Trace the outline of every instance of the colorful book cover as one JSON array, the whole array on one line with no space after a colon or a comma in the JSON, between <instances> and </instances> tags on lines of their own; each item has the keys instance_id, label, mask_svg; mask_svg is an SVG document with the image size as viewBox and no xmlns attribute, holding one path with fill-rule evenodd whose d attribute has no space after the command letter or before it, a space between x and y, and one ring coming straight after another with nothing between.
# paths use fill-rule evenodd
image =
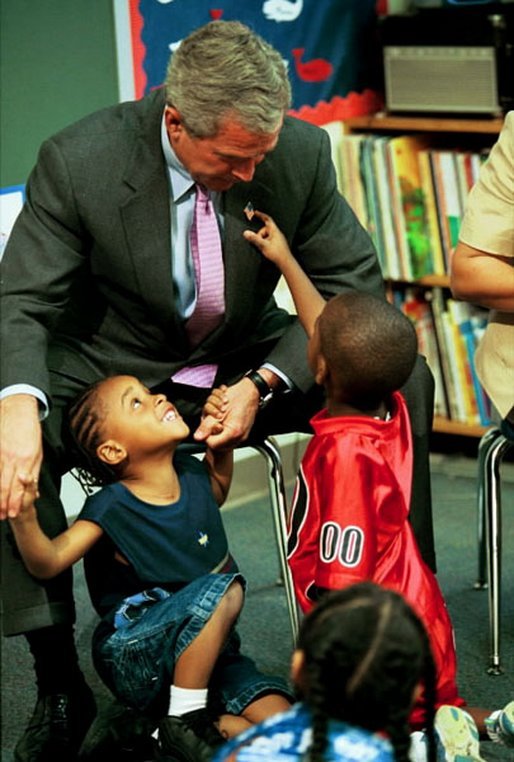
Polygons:
<instances>
[{"instance_id":1,"label":"colorful book cover","mask_svg":"<svg viewBox=\"0 0 514 762\"><path fill-rule=\"evenodd\" d=\"M451 418L462 423L466 423L468 419L468 414L465 399L465 381L460 363L460 359L458 343L459 334L457 329L453 322L449 312L446 309L441 316L442 329L444 333L447 351L447 357L451 381L449 386L450 392L450 402Z\"/></svg>"},{"instance_id":2,"label":"colorful book cover","mask_svg":"<svg viewBox=\"0 0 514 762\"><path fill-rule=\"evenodd\" d=\"M360 146L360 157L361 173L365 190L365 195L367 203L367 214L368 226L367 228L376 247L383 274L386 272L387 264L384 238L377 179L375 171L373 156L373 136L367 136Z\"/></svg>"},{"instance_id":3,"label":"colorful book cover","mask_svg":"<svg viewBox=\"0 0 514 762\"><path fill-rule=\"evenodd\" d=\"M465 422L472 424L480 424L480 419L475 389L473 383L470 361L465 332L464 323L468 320L471 307L467 303L448 298L447 303L448 310L452 324L456 354L456 362L464 406L465 414Z\"/></svg>"},{"instance_id":4,"label":"colorful book cover","mask_svg":"<svg viewBox=\"0 0 514 762\"><path fill-rule=\"evenodd\" d=\"M477 392L477 400L479 408L482 425L486 426L491 424L492 404L490 399L479 381L474 361L476 349L485 332L487 324L487 310L475 307L474 311L470 318L471 327L472 331L473 345L471 350L473 358L472 369Z\"/></svg>"},{"instance_id":5,"label":"colorful book cover","mask_svg":"<svg viewBox=\"0 0 514 762\"><path fill-rule=\"evenodd\" d=\"M402 135L390 139L389 144L390 163L393 177L393 192L396 196L396 206L398 223L402 228L400 235L406 242L406 251L403 255L409 260L404 265L405 274L408 279L416 279L432 272L430 237L425 214L424 197L421 181L417 156L419 151L427 148L431 139L425 135Z\"/></svg>"},{"instance_id":6,"label":"colorful book cover","mask_svg":"<svg viewBox=\"0 0 514 762\"><path fill-rule=\"evenodd\" d=\"M450 232L446 212L446 208L445 191L442 172L440 165L439 150L430 150L429 154L437 212L441 237L441 241L444 259L445 268L445 272L449 271L449 266L451 254L451 243Z\"/></svg>"},{"instance_id":7,"label":"colorful book cover","mask_svg":"<svg viewBox=\"0 0 514 762\"><path fill-rule=\"evenodd\" d=\"M445 261L441 237L441 232L436 202L433 177L429 154L428 150L420 150L418 153L418 165L424 204L427 229L430 245L432 272L438 275L444 275L446 271Z\"/></svg>"},{"instance_id":8,"label":"colorful book cover","mask_svg":"<svg viewBox=\"0 0 514 762\"><path fill-rule=\"evenodd\" d=\"M455 151L448 151L442 150L438 151L439 169L444 190L444 213L446 217L449 235L449 246L451 252L457 243L460 224L462 216L462 208L455 159Z\"/></svg>"},{"instance_id":9,"label":"colorful book cover","mask_svg":"<svg viewBox=\"0 0 514 762\"><path fill-rule=\"evenodd\" d=\"M368 225L367 214L367 206L364 187L361 175L360 166L360 144L364 139L364 135L344 135L341 141L342 171L342 194L353 210L362 225L367 229Z\"/></svg>"},{"instance_id":10,"label":"colorful book cover","mask_svg":"<svg viewBox=\"0 0 514 762\"><path fill-rule=\"evenodd\" d=\"M393 210L391 204L391 197L387 165L385 154L385 147L389 138L378 136L373 141L373 160L377 182L378 202L382 224L385 259L386 265L384 269L384 276L398 281L402 276L399 254L399 247L393 222Z\"/></svg>"},{"instance_id":11,"label":"colorful book cover","mask_svg":"<svg viewBox=\"0 0 514 762\"><path fill-rule=\"evenodd\" d=\"M382 145L386 170L392 219L397 245L397 254L400 272L400 279L410 281L414 278L412 270L404 217L401 194L399 180L394 167L390 143L393 138L389 138Z\"/></svg>"},{"instance_id":12,"label":"colorful book cover","mask_svg":"<svg viewBox=\"0 0 514 762\"><path fill-rule=\"evenodd\" d=\"M444 389L444 384L439 357L432 314L429 305L426 300L424 290L408 288L404 290L403 300L400 308L414 323L418 340L418 352L425 357L434 377L435 386L434 407L435 415L448 418L449 414Z\"/></svg>"}]
</instances>

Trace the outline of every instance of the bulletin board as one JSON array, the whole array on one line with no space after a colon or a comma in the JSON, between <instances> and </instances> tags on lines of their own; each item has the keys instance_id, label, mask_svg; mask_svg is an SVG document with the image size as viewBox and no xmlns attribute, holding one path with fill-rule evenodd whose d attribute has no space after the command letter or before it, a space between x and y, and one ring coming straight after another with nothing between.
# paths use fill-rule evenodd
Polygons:
<instances>
[{"instance_id":1,"label":"bulletin board","mask_svg":"<svg viewBox=\"0 0 514 762\"><path fill-rule=\"evenodd\" d=\"M214 0L215 6L208 0L114 0L120 100L138 99L162 84L170 54L192 30L214 19L238 20L246 24L268 41L281 53L289 72L293 95L292 114L320 125L354 116L375 112L383 106L383 100L378 85L378 45L376 36L377 0L236 0Z\"/></svg>"},{"instance_id":2,"label":"bulletin board","mask_svg":"<svg viewBox=\"0 0 514 762\"><path fill-rule=\"evenodd\" d=\"M24 185L18 185L0 188L0 260L2 259L5 247L15 221L22 208L25 197L25 189Z\"/></svg>"}]
</instances>

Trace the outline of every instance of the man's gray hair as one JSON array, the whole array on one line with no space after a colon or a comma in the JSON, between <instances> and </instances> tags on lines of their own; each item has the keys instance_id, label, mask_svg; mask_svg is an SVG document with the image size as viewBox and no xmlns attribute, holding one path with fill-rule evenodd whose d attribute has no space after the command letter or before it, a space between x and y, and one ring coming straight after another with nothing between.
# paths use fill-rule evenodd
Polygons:
<instances>
[{"instance_id":1,"label":"man's gray hair","mask_svg":"<svg viewBox=\"0 0 514 762\"><path fill-rule=\"evenodd\" d=\"M278 129L285 113L291 104L291 89L283 59L274 48L242 23L235 21L213 21L197 29L182 41L170 58L165 83L166 102L178 110L185 128L194 137L211 137L217 133L221 123L225 118L236 119L248 132L269 134Z\"/></svg>"}]
</instances>

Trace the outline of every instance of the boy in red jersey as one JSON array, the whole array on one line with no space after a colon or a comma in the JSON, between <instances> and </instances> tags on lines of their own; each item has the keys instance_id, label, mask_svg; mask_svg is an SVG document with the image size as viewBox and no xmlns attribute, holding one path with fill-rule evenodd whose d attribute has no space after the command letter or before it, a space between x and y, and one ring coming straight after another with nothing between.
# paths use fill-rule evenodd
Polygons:
<instances>
[{"instance_id":1,"label":"boy in red jersey","mask_svg":"<svg viewBox=\"0 0 514 762\"><path fill-rule=\"evenodd\" d=\"M343 292L326 303L292 255L286 239L269 216L257 211L253 212L265 223L257 233L247 230L243 235L280 269L290 289L300 321L309 337L308 359L317 383L325 387L327 407L310 420L315 433L305 452L298 476L289 523L288 556L298 601L306 614L326 592L368 579L402 594L427 627L437 671L436 704L439 708L437 729L446 753L440 759L480 759L476 723L481 732L498 736L497 723L503 723L502 743L514 744L514 701L491 719L489 710L467 708L467 713L455 708L466 705L458 693L453 631L447 608L435 576L422 559L408 519L413 465L410 419L400 390L412 370L418 350L414 325L395 307L363 292ZM410 717L413 730L424 728L425 700L421 692ZM214 412L214 404L205 410Z\"/></svg>"}]
</instances>

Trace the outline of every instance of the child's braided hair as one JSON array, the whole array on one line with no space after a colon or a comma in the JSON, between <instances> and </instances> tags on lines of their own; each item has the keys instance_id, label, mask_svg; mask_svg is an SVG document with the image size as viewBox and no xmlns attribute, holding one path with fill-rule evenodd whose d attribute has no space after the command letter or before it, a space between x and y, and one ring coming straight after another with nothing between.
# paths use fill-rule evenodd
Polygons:
<instances>
[{"instance_id":1,"label":"child's braided hair","mask_svg":"<svg viewBox=\"0 0 514 762\"><path fill-rule=\"evenodd\" d=\"M97 456L97 448L105 438L105 433L102 428L107 412L98 392L105 379L103 379L93 384L80 394L70 407L68 413L69 430L71 435L77 478L84 490L88 493L95 487L103 486L118 480L120 476L120 468L110 467Z\"/></svg>"},{"instance_id":2,"label":"child's braided hair","mask_svg":"<svg viewBox=\"0 0 514 762\"><path fill-rule=\"evenodd\" d=\"M410 742L409 718L416 686L422 684L424 692L429 762L435 761L435 746L433 734L435 687L435 669L425 628L411 608L400 595L370 582L363 582L342 590L328 593L305 619L300 630L298 648L305 653L301 687L304 699L312 711L313 725L312 743L305 758L306 762L321 762L326 748L328 721L332 718L376 732L383 732L390 738L397 762L407 762Z\"/></svg>"}]
</instances>

